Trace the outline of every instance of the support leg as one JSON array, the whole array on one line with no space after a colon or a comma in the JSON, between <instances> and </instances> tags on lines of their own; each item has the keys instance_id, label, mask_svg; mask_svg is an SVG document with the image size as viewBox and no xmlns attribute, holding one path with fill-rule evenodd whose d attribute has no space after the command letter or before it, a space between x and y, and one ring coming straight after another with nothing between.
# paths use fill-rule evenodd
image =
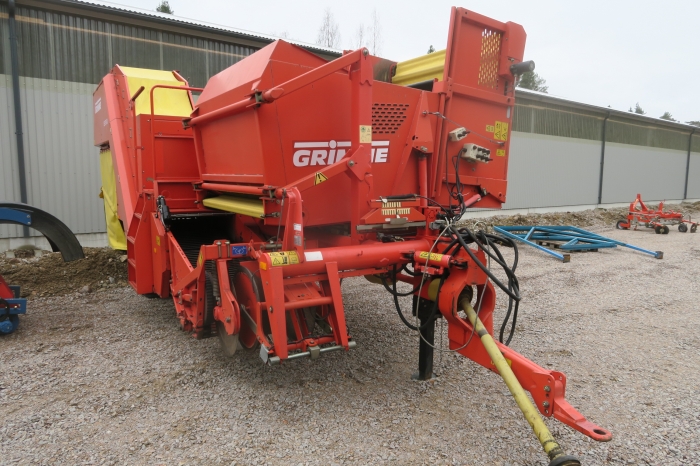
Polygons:
<instances>
[{"instance_id":1,"label":"support leg","mask_svg":"<svg viewBox=\"0 0 700 466\"><path fill-rule=\"evenodd\" d=\"M416 380L428 380L433 378L433 373L434 339L436 316L431 317L430 313L432 309L433 303L424 299L419 302L418 313L420 327L425 327L420 330L419 345L419 350L418 373L414 374L412 378ZM416 299L414 296L414 303Z\"/></svg>"}]
</instances>

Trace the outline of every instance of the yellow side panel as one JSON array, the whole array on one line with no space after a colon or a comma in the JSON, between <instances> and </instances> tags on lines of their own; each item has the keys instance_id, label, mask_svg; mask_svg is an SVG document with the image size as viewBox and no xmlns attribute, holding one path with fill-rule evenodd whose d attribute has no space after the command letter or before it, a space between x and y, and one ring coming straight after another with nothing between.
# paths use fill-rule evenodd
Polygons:
<instances>
[{"instance_id":1,"label":"yellow side panel","mask_svg":"<svg viewBox=\"0 0 700 466\"><path fill-rule=\"evenodd\" d=\"M100 161L102 184L102 191L101 195L103 198L109 246L114 249L123 250L127 250L127 243L124 231L118 217L116 184L111 153L110 149L100 153Z\"/></svg>"},{"instance_id":2,"label":"yellow side panel","mask_svg":"<svg viewBox=\"0 0 700 466\"><path fill-rule=\"evenodd\" d=\"M441 50L402 62L398 63L396 67L396 72L391 83L399 85L407 85L435 79L443 80L446 52L446 50Z\"/></svg>"},{"instance_id":3,"label":"yellow side panel","mask_svg":"<svg viewBox=\"0 0 700 466\"><path fill-rule=\"evenodd\" d=\"M151 88L155 85L159 84L182 87L186 84L177 80L172 72L166 71L144 69L125 67L119 67L127 77L129 91L133 96L142 85L146 88L136 100L136 114L150 114L150 96ZM189 117L192 111L192 108L187 91L183 91L170 89L156 89L154 92L154 113L158 115Z\"/></svg>"},{"instance_id":4,"label":"yellow side panel","mask_svg":"<svg viewBox=\"0 0 700 466\"><path fill-rule=\"evenodd\" d=\"M221 196L217 197L209 198L203 200L203 205L209 208L231 212L258 218L262 218L264 215L264 210L262 201L258 199L254 199L231 196Z\"/></svg>"}]
</instances>

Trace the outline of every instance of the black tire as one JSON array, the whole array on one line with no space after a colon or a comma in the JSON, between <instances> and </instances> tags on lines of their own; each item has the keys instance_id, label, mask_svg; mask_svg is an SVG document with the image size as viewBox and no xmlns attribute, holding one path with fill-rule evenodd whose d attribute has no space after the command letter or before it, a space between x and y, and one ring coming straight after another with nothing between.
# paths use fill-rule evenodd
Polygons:
<instances>
[{"instance_id":1,"label":"black tire","mask_svg":"<svg viewBox=\"0 0 700 466\"><path fill-rule=\"evenodd\" d=\"M668 234L670 230L668 226L664 225L663 228L662 234Z\"/></svg>"},{"instance_id":2,"label":"black tire","mask_svg":"<svg viewBox=\"0 0 700 466\"><path fill-rule=\"evenodd\" d=\"M696 233L697 229L697 224L693 224L690 228L690 232L692 233Z\"/></svg>"},{"instance_id":3,"label":"black tire","mask_svg":"<svg viewBox=\"0 0 700 466\"><path fill-rule=\"evenodd\" d=\"M616 228L622 230L628 230L629 228L629 226L623 226L626 224L628 225L626 220L619 220L616 225Z\"/></svg>"},{"instance_id":4,"label":"black tire","mask_svg":"<svg viewBox=\"0 0 700 466\"><path fill-rule=\"evenodd\" d=\"M661 225L657 225L659 226L654 227L654 230L656 234L661 234L663 230L663 227Z\"/></svg>"},{"instance_id":5,"label":"black tire","mask_svg":"<svg viewBox=\"0 0 700 466\"><path fill-rule=\"evenodd\" d=\"M682 233L686 233L688 230L688 226L684 223L680 223L678 227L678 231Z\"/></svg>"}]
</instances>

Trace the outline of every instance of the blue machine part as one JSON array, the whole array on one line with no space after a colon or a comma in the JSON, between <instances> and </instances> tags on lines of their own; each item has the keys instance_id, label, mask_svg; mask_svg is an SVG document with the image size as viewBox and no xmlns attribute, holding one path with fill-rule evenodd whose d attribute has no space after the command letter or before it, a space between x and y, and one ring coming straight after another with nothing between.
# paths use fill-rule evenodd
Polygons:
<instances>
[{"instance_id":1,"label":"blue machine part","mask_svg":"<svg viewBox=\"0 0 700 466\"><path fill-rule=\"evenodd\" d=\"M0 298L0 334L8 334L13 332L17 327L19 323L18 314L26 314L26 299L17 297L5 299ZM17 295L18 297L19 287L12 287L16 297Z\"/></svg>"},{"instance_id":2,"label":"blue machine part","mask_svg":"<svg viewBox=\"0 0 700 466\"><path fill-rule=\"evenodd\" d=\"M31 226L32 222L31 214L22 211L4 207L0 207L0 220L5 221L12 222L28 226Z\"/></svg>"},{"instance_id":3,"label":"blue machine part","mask_svg":"<svg viewBox=\"0 0 700 466\"><path fill-rule=\"evenodd\" d=\"M555 243L559 249L565 251L588 251L623 246L652 256L658 259L663 259L663 251L652 251L606 237L572 226L494 226L494 231L502 235L529 245L553 256L565 262L569 262L570 254L561 254L543 246L537 243Z\"/></svg>"},{"instance_id":4,"label":"blue machine part","mask_svg":"<svg viewBox=\"0 0 700 466\"><path fill-rule=\"evenodd\" d=\"M19 322L18 314L26 314L26 299L20 297L20 287L10 285L9 288L13 291L14 298L0 298L0 334L7 334L11 333L17 329Z\"/></svg>"},{"instance_id":5,"label":"blue machine part","mask_svg":"<svg viewBox=\"0 0 700 466\"><path fill-rule=\"evenodd\" d=\"M19 319L17 315L8 315L3 321L1 316L0 319L0 334L8 334L14 332L18 326L19 322Z\"/></svg>"}]
</instances>

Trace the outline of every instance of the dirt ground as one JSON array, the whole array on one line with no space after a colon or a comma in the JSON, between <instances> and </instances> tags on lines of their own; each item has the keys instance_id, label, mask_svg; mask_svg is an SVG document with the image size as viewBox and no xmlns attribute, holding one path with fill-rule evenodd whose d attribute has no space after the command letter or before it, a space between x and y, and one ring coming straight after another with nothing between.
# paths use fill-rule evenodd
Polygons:
<instances>
[{"instance_id":1,"label":"dirt ground","mask_svg":"<svg viewBox=\"0 0 700 466\"><path fill-rule=\"evenodd\" d=\"M217 339L195 340L178 329L171 301L141 297L123 284L124 265L113 252L88 249L88 265L64 274L55 272L74 264L45 266L50 256L18 263L0 262L0 271L11 283L15 277L33 294L17 331L0 339L0 464L276 464L391 464L547 465L543 452L499 377L450 352L435 356L436 380L416 383L410 376L417 369L417 336L401 324L386 291L361 279L344 280L343 291L349 328L359 347L348 354L326 354L317 361L296 361L277 367L264 366L256 353L241 351L231 360L222 356ZM567 399L592 421L614 432L612 442L597 443L550 418L546 422L565 450L581 458L583 465L700 465L700 330L699 308L700 234L680 233L674 228L668 235L655 235L652 230L624 231L611 229L607 220L594 230L651 250L664 250L664 260L624 249L574 254L567 265L531 248L522 247L518 273L524 298L512 347L544 367L568 374ZM444 331L435 338L445 347L448 341ZM92 292L74 292L87 284L94 286ZM595 212L580 222L609 215ZM502 295L495 321L503 317ZM69 291L45 284L71 286Z\"/></svg>"}]
</instances>

